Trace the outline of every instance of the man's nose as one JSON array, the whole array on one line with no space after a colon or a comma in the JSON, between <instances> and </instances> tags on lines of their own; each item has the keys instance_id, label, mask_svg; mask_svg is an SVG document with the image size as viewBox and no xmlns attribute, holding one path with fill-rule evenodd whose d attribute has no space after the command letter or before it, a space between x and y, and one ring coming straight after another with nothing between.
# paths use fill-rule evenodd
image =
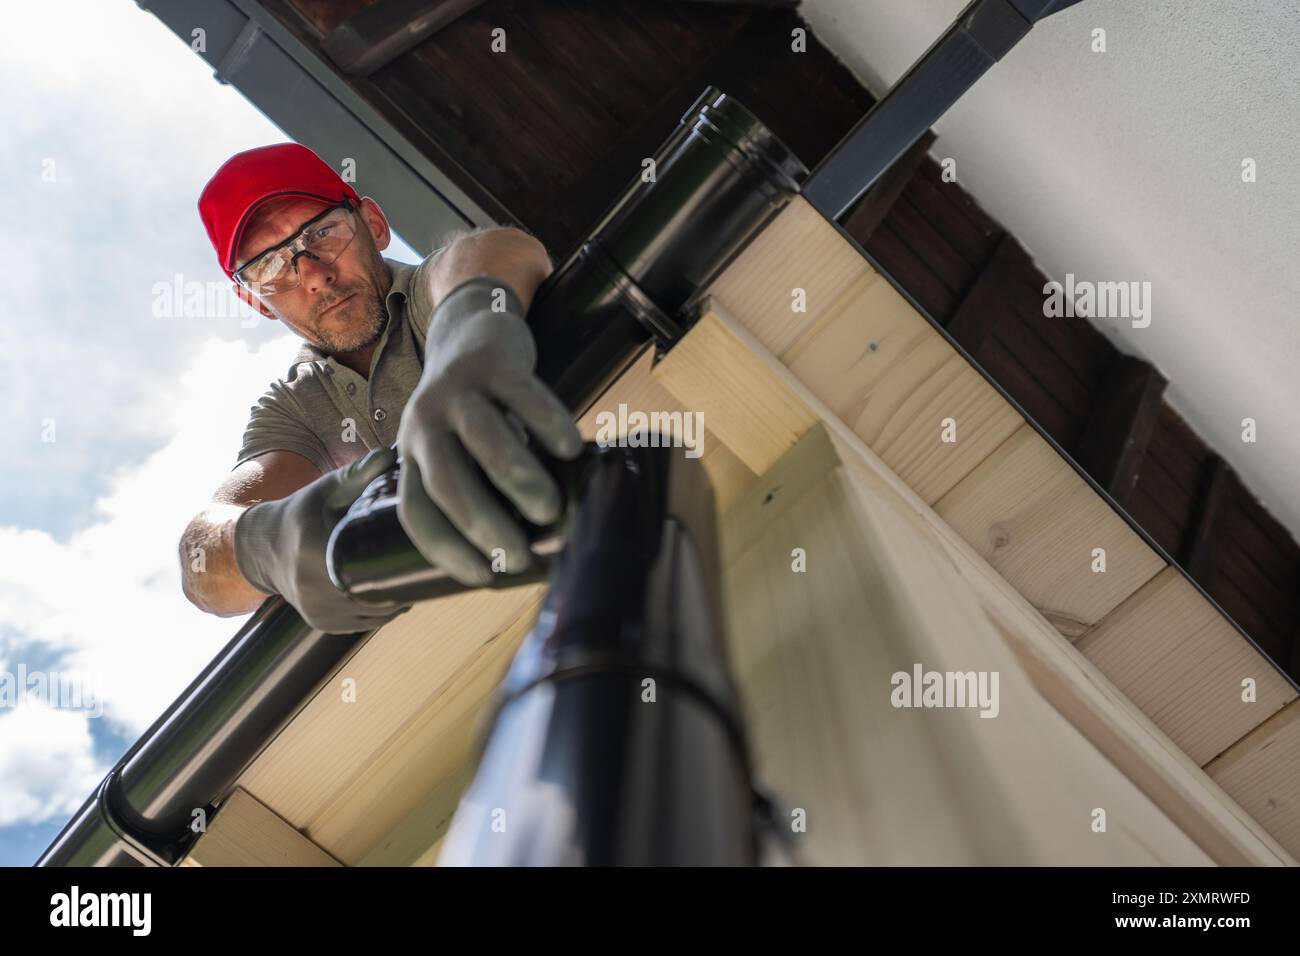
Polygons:
<instances>
[{"instance_id":1,"label":"man's nose","mask_svg":"<svg viewBox=\"0 0 1300 956\"><path fill-rule=\"evenodd\" d=\"M316 292L336 281L336 275L334 263L325 264L315 255L304 250L296 258L294 263L298 273L301 285L309 292Z\"/></svg>"}]
</instances>

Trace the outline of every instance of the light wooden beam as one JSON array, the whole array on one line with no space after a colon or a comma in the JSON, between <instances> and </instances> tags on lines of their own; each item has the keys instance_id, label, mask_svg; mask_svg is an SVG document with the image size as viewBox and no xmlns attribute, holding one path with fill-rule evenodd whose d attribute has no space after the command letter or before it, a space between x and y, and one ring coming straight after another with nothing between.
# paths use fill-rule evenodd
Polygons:
<instances>
[{"instance_id":1,"label":"light wooden beam","mask_svg":"<svg viewBox=\"0 0 1300 956\"><path fill-rule=\"evenodd\" d=\"M930 504L952 489L1025 422L967 361L809 205L797 200L757 238L712 287L715 302L742 320L747 330L799 378ZM954 421L959 440L952 442L939 441L947 419Z\"/></svg>"},{"instance_id":2,"label":"light wooden beam","mask_svg":"<svg viewBox=\"0 0 1300 956\"><path fill-rule=\"evenodd\" d=\"M1111 677L1115 684L1163 729L1197 763L1203 766L1297 697L1294 689L1234 627L1196 592L1195 588L1172 566L1158 574L1077 643L1080 651ZM1253 694L1245 694L1244 680L1253 683Z\"/></svg>"},{"instance_id":3,"label":"light wooden beam","mask_svg":"<svg viewBox=\"0 0 1300 956\"><path fill-rule=\"evenodd\" d=\"M342 864L245 791L237 787L221 805L202 836L197 841L180 865L186 866L209 866L338 867Z\"/></svg>"},{"instance_id":4,"label":"light wooden beam","mask_svg":"<svg viewBox=\"0 0 1300 956\"><path fill-rule=\"evenodd\" d=\"M1163 561L1030 426L1024 426L933 507L936 511L1002 575L1069 638L1086 632L1165 566Z\"/></svg>"},{"instance_id":5,"label":"light wooden beam","mask_svg":"<svg viewBox=\"0 0 1300 956\"><path fill-rule=\"evenodd\" d=\"M1300 805L1300 699L1292 702L1214 760L1206 769L1211 777L1240 803L1243 808L1268 829L1282 844L1292 848L1300 847L1300 815L1295 811Z\"/></svg>"},{"instance_id":6,"label":"light wooden beam","mask_svg":"<svg viewBox=\"0 0 1300 956\"><path fill-rule=\"evenodd\" d=\"M702 410L721 440L741 459L766 460L787 449L723 517L723 535L733 651L763 773L785 803L809 811L806 863L1052 861L1286 863L1292 859L1018 595L801 382L739 324L715 306L654 370L654 377L689 407ZM899 710L887 702L889 676L918 662L935 670L999 671L1007 712L989 721L967 714L931 722L938 711ZM1142 847L1086 839L1071 821L1084 808L1109 807L1143 835ZM741 419L761 394L766 405L806 408L778 428L760 429ZM793 573L790 560L797 547L807 556L807 573ZM787 438L795 421L811 421L792 446Z\"/></svg>"}]
</instances>

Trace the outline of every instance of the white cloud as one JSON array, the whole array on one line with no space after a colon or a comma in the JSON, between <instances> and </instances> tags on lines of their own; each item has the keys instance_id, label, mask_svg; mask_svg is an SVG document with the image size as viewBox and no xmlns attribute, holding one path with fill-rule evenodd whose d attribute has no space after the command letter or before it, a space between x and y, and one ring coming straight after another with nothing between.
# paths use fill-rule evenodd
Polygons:
<instances>
[{"instance_id":1,"label":"white cloud","mask_svg":"<svg viewBox=\"0 0 1300 956\"><path fill-rule=\"evenodd\" d=\"M83 715L69 711L55 710L41 703L26 702L0 719L0 779L6 783L0 790L0 826L22 823L38 823L55 816L71 815L94 790L106 771L96 766L89 727Z\"/></svg>"},{"instance_id":2,"label":"white cloud","mask_svg":"<svg viewBox=\"0 0 1300 956\"><path fill-rule=\"evenodd\" d=\"M270 382L284 373L301 342L292 336L282 336L253 351L244 343L208 340L172 390L159 392L155 411L167 414L173 438L141 463L122 468L111 479L111 491L95 504L99 520L60 543L41 530L0 526L0 628L59 653L61 672L81 673L102 697L105 715L131 736L139 735L235 632L246 618L215 618L190 605L181 592L177 547L181 531L232 467L250 407ZM48 815L64 811L53 796L36 812L28 800L68 759L72 722L89 738L85 715L66 712L57 720L19 717L17 711L0 717L0 761L17 761L32 780L0 806ZM11 641L4 665L12 672L22 657L21 642ZM89 792L78 777L77 788L82 800ZM3 774L7 790L16 778Z\"/></svg>"},{"instance_id":3,"label":"white cloud","mask_svg":"<svg viewBox=\"0 0 1300 956\"><path fill-rule=\"evenodd\" d=\"M139 735L243 623L208 616L189 605L180 590L176 543L183 527L230 469L250 407L269 382L283 374L298 343L274 325L244 330L237 319L156 319L150 313L152 286L180 271L188 278L222 280L194 204L206 178L234 151L287 139L153 16L126 2L53 0L12 6L0 39L0 85L23 93L0 100L0 159L10 172L0 184L11 227L0 232L0 252L13 266L7 287L10 321L0 325L0 375L9 385L0 411L12 432L0 486L5 503L0 539L0 665L12 675L21 663L77 674L103 699L103 718L29 702L0 713L0 824L45 821L75 811L106 771L96 754L90 719L108 720L122 737ZM39 433L48 418L57 422L56 442L43 445ZM54 162L54 182L44 181L49 159Z\"/></svg>"},{"instance_id":4,"label":"white cloud","mask_svg":"<svg viewBox=\"0 0 1300 956\"><path fill-rule=\"evenodd\" d=\"M198 216L196 200L208 177L234 152L288 139L154 16L124 0L53 0L7 6L5 30L0 31L0 86L22 93L0 98L1 201L13 226L0 231L0 255L11 267L6 286L9 321L0 324L0 378L7 384L0 415L8 428L0 502L0 669L39 661L64 673L80 671L103 699L105 719L128 738L138 736L233 635L244 620L212 618L189 605L180 589L177 543L181 530L231 468L250 407L271 381L283 375L300 343L273 322L246 329L237 315L157 319L151 312L154 284L181 272L185 280L225 282ZM97 765L87 715L29 705L0 713L0 824L46 820L75 811L108 768ZM41 443L45 419L55 419L57 442ZM401 244L385 253L408 262L418 258ZM46 159L54 159L56 180L43 181Z\"/></svg>"},{"instance_id":5,"label":"white cloud","mask_svg":"<svg viewBox=\"0 0 1300 956\"><path fill-rule=\"evenodd\" d=\"M9 172L0 182L0 199L11 227L0 230L0 257L12 265L6 286L9 321L0 324L0 376L7 384L0 410L11 432L5 469L0 469L0 522L42 527L60 541L88 517L85 504L105 487L101 479L118 463L137 459L168 439L161 417L149 414L162 381L169 381L212 335L256 344L276 337L281 330L267 322L249 330L233 315L156 318L151 311L154 285L180 273L188 280L225 282L197 213L197 198L208 177L234 152L288 138L232 88L215 82L210 67L156 17L127 2L52 0L48 3L16 5L0 38L0 86L23 93L0 99L0 161ZM47 419L57 423L58 445L42 445L39 434ZM46 181L47 161L53 161L54 181Z\"/></svg>"}]
</instances>

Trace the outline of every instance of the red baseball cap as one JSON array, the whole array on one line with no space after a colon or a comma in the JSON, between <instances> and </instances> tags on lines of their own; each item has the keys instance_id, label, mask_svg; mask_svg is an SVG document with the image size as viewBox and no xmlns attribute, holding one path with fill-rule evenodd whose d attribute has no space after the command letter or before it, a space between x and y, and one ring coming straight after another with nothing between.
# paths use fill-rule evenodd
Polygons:
<instances>
[{"instance_id":1,"label":"red baseball cap","mask_svg":"<svg viewBox=\"0 0 1300 956\"><path fill-rule=\"evenodd\" d=\"M311 149L296 143L282 143L237 153L221 166L203 189L198 202L199 213L224 271L233 278L237 251L244 232L255 211L269 200L287 197L310 199L325 205L337 204L348 198L360 203L359 194Z\"/></svg>"}]
</instances>

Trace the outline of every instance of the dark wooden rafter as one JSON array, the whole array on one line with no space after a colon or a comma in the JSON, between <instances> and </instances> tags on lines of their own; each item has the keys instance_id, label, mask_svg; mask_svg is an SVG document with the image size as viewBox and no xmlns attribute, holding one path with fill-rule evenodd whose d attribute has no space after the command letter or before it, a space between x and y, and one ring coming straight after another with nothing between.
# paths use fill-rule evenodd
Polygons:
<instances>
[{"instance_id":1,"label":"dark wooden rafter","mask_svg":"<svg viewBox=\"0 0 1300 956\"><path fill-rule=\"evenodd\" d=\"M360 10L325 37L321 45L322 51L346 74L359 76L368 76L416 46L463 15L482 5L484 0L381 0Z\"/></svg>"},{"instance_id":2,"label":"dark wooden rafter","mask_svg":"<svg viewBox=\"0 0 1300 956\"><path fill-rule=\"evenodd\" d=\"M917 140L863 196L859 202L844 216L843 225L846 231L860 243L864 244L884 219L917 171L936 138L934 131L928 131Z\"/></svg>"},{"instance_id":3,"label":"dark wooden rafter","mask_svg":"<svg viewBox=\"0 0 1300 956\"><path fill-rule=\"evenodd\" d=\"M611 144L605 156L569 187L553 196L542 219L564 226L565 241L572 244L592 227L611 202L641 170L642 160L652 154L664 137L664 130L673 128L690 105L707 86L714 85L728 92L734 92L737 77L746 70L746 64L758 43L773 36L770 21L754 21L726 40L717 53L686 75L618 140ZM743 102L743 93L733 93Z\"/></svg>"},{"instance_id":4,"label":"dark wooden rafter","mask_svg":"<svg viewBox=\"0 0 1300 956\"><path fill-rule=\"evenodd\" d=\"M946 325L985 266L1005 231L976 205L957 183L944 180L941 163L927 152L883 220L862 244L883 270L903 286L929 316Z\"/></svg>"},{"instance_id":5,"label":"dark wooden rafter","mask_svg":"<svg viewBox=\"0 0 1300 956\"><path fill-rule=\"evenodd\" d=\"M1208 586L1221 550L1221 543L1226 522L1230 520L1239 482L1232 468L1219 455L1214 455L1207 463L1203 477L1196 510L1181 560L1182 567L1203 586Z\"/></svg>"},{"instance_id":6,"label":"dark wooden rafter","mask_svg":"<svg viewBox=\"0 0 1300 956\"><path fill-rule=\"evenodd\" d=\"M344 81L385 118L403 139L415 147L439 170L448 176L487 216L490 221L500 224L520 224L519 219L481 179L472 163L464 162L468 158L452 143L447 141L376 88L371 80L345 77ZM343 18L339 11L329 6L306 5L296 0L258 0L258 5L298 41L310 50L320 50L324 38Z\"/></svg>"},{"instance_id":7,"label":"dark wooden rafter","mask_svg":"<svg viewBox=\"0 0 1300 956\"><path fill-rule=\"evenodd\" d=\"M835 122L847 128L857 114L870 108L873 101L865 90L855 90L852 97L835 90L842 68L810 37L813 62L804 67L805 56L790 53L791 30L802 23L793 13L771 10L755 15L732 32L713 37L713 50L690 70L683 73L656 105L637 119L577 181L550 197L540 218L555 235L571 242L586 234L615 197L641 170L641 165L705 87L716 85L764 117L764 122L810 167L836 142ZM784 54L793 65L790 83L781 84L769 73L755 69L755 63L770 63ZM822 143L810 135L810 129L821 133ZM636 12L641 4L628 2L625 6ZM820 99L810 97L815 85Z\"/></svg>"},{"instance_id":8,"label":"dark wooden rafter","mask_svg":"<svg viewBox=\"0 0 1300 956\"><path fill-rule=\"evenodd\" d=\"M1005 291L1032 267L1032 259L1010 233L1003 235L994 250L947 323L947 330L977 362L998 321L1008 310Z\"/></svg>"},{"instance_id":9,"label":"dark wooden rafter","mask_svg":"<svg viewBox=\"0 0 1300 956\"><path fill-rule=\"evenodd\" d=\"M1149 363L1137 357L1120 354L1113 361L1074 452L1075 459L1111 496L1121 507L1125 507L1139 477L1139 472L1158 417L1167 380Z\"/></svg>"},{"instance_id":10,"label":"dark wooden rafter","mask_svg":"<svg viewBox=\"0 0 1300 956\"><path fill-rule=\"evenodd\" d=\"M368 76L395 60L462 16L483 4L487 0L379 0L354 14L325 37L321 45L323 52L347 75ZM703 3L740 8L793 10L801 0L683 0L687 2Z\"/></svg>"}]
</instances>

